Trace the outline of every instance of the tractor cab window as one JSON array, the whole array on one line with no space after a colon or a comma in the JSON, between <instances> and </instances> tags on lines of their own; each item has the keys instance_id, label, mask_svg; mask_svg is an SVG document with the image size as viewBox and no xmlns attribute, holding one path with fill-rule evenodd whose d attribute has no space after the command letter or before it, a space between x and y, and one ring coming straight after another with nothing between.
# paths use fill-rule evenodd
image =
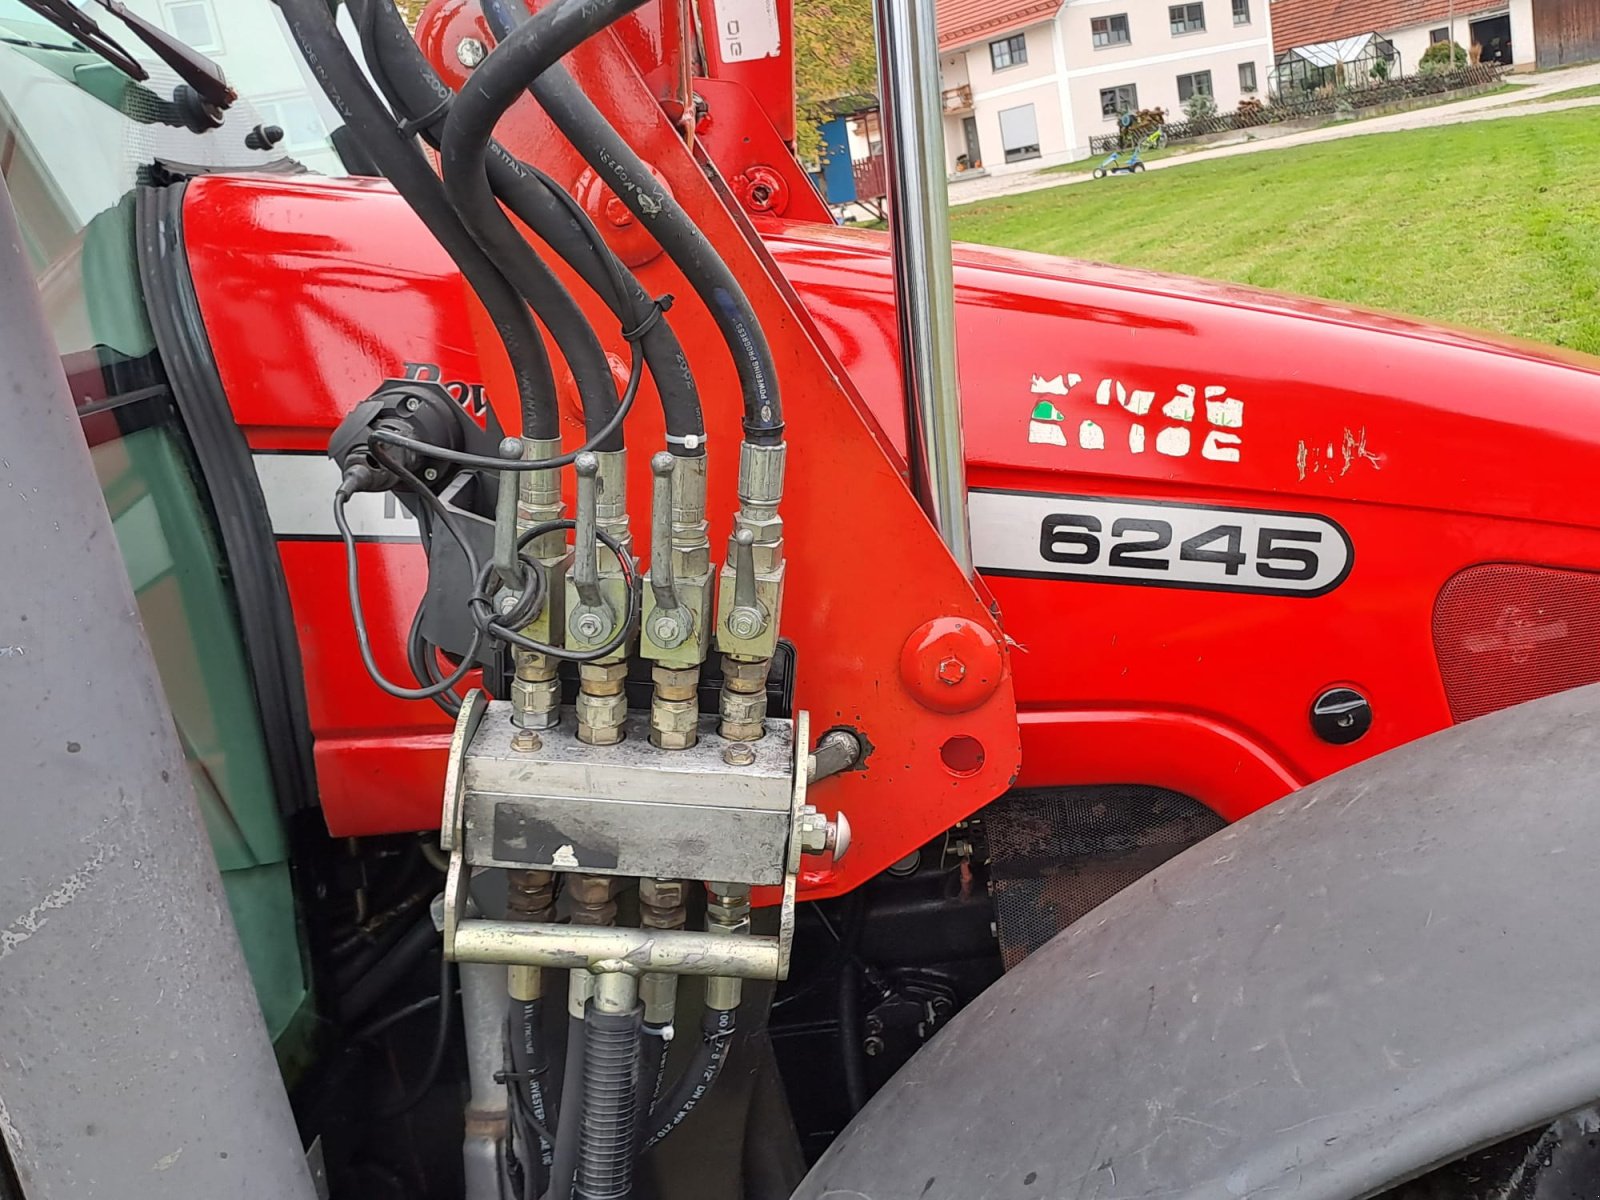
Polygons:
<instances>
[{"instance_id":1,"label":"tractor cab window","mask_svg":"<svg viewBox=\"0 0 1600 1200\"><path fill-rule=\"evenodd\" d=\"M256 123L247 103L234 107L222 127L201 136L152 118L173 79L152 66L150 83L142 86L12 0L0 0L0 169L20 230L154 654L270 1034L285 1048L309 1019L309 990L300 955L286 838L231 583L231 567L221 550L213 511L151 329L136 254L135 190L159 162L248 167L282 157L248 150L243 136ZM171 5L174 32L196 19ZM169 10L137 3L157 20ZM116 26L114 18L96 13L104 29Z\"/></svg>"}]
</instances>

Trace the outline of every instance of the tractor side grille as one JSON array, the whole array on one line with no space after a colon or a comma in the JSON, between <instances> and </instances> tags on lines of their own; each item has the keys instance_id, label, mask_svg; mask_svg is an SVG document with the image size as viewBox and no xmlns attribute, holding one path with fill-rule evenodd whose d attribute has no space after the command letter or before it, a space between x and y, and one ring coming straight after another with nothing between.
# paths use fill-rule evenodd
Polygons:
<instances>
[{"instance_id":1,"label":"tractor side grille","mask_svg":"<svg viewBox=\"0 0 1600 1200\"><path fill-rule=\"evenodd\" d=\"M1435 651L1453 720L1461 722L1529 700L1600 681L1600 574L1519 564L1488 564L1467 568L1450 579L1440 591L1433 617Z\"/></svg>"},{"instance_id":2,"label":"tractor side grille","mask_svg":"<svg viewBox=\"0 0 1600 1200\"><path fill-rule=\"evenodd\" d=\"M1223 827L1224 821L1200 802L1177 793L1147 786L1116 785L1017 790L1002 796L982 810L982 825L987 839L999 941L1005 967L1008 971L1064 928L1160 864Z\"/></svg>"}]
</instances>

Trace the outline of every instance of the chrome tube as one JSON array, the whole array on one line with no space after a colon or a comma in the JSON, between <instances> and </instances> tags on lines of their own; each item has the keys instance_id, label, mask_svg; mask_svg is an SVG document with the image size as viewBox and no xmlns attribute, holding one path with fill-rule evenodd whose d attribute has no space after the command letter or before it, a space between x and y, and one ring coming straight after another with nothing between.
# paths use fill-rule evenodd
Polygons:
<instances>
[{"instance_id":1,"label":"chrome tube","mask_svg":"<svg viewBox=\"0 0 1600 1200\"><path fill-rule=\"evenodd\" d=\"M939 57L934 0L874 0L888 201L888 223L892 239L897 317L906 415L908 457L914 494L959 565L969 577L973 574L955 338L955 312L939 78Z\"/></svg>"}]
</instances>

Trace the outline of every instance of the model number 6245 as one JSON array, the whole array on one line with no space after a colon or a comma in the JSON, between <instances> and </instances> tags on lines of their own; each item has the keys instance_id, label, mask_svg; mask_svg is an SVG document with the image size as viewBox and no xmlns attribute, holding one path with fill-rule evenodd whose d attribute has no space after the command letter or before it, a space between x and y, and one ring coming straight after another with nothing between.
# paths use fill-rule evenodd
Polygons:
<instances>
[{"instance_id":1,"label":"model number 6245","mask_svg":"<svg viewBox=\"0 0 1600 1200\"><path fill-rule=\"evenodd\" d=\"M1063 576L1089 581L1210 590L1228 590L1304 596L1321 594L1340 584L1353 564L1351 541L1340 526L1321 515L1094 497L975 491L970 496L975 554L985 573L1044 577Z\"/></svg>"}]
</instances>

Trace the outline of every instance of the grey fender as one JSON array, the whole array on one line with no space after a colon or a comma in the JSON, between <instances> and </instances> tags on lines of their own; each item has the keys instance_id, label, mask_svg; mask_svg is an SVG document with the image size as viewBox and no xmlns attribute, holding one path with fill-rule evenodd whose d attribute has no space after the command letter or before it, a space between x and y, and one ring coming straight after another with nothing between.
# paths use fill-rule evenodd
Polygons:
<instances>
[{"instance_id":1,"label":"grey fender","mask_svg":"<svg viewBox=\"0 0 1600 1200\"><path fill-rule=\"evenodd\" d=\"M1600 875L1600 688L1591 687L1533 702L1435 735L1330 777L1232 826L1154 871L1067 930L981 996L882 1090L808 1175L795 1200L1105 1200L1125 1198L1359 1198L1600 1097L1600 959L1592 926Z\"/></svg>"}]
</instances>

